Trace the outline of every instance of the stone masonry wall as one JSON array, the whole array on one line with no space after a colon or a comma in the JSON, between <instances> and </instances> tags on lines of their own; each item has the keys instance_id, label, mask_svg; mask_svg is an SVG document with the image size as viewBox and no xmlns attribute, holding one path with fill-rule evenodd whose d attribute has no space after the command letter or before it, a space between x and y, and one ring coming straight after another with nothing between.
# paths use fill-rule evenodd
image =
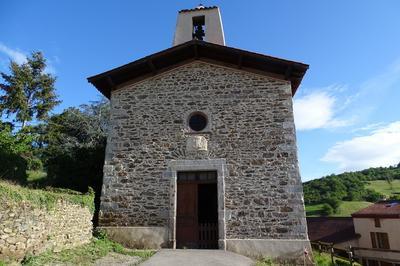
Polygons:
<instances>
[{"instance_id":1,"label":"stone masonry wall","mask_svg":"<svg viewBox=\"0 0 400 266\"><path fill-rule=\"evenodd\" d=\"M35 207L26 202L2 202L0 205L0 260L15 259L20 259L29 254L38 254L49 249L56 251L81 245L89 242L92 236L92 215L88 208L66 202L60 200L52 210L48 210Z\"/></svg>"},{"instance_id":2,"label":"stone masonry wall","mask_svg":"<svg viewBox=\"0 0 400 266\"><path fill-rule=\"evenodd\" d=\"M107 146L100 219L100 226L168 226L168 218L170 187L170 180L163 175L170 160L195 159L185 151L186 139L191 133L187 125L187 117L191 112L200 111L208 115L210 129L198 134L205 137L208 142L208 151L196 159L204 159L225 158L228 166L228 175L225 179L226 239L307 239L302 189L298 166L290 82L271 78L247 72L196 61L195 62L113 92L111 99L111 129Z\"/></svg>"}]
</instances>

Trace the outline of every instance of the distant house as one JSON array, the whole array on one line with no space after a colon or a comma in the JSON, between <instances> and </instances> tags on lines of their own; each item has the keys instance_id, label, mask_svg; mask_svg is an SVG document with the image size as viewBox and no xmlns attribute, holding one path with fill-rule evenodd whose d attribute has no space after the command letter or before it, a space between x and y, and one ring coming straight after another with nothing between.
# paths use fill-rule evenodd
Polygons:
<instances>
[{"instance_id":1,"label":"distant house","mask_svg":"<svg viewBox=\"0 0 400 266\"><path fill-rule=\"evenodd\" d=\"M400 265L400 201L381 201L352 214L355 232L360 235L355 255L362 258L362 264L369 266L396 266Z\"/></svg>"},{"instance_id":2,"label":"distant house","mask_svg":"<svg viewBox=\"0 0 400 266\"><path fill-rule=\"evenodd\" d=\"M365 266L400 266L400 201L381 201L352 214L352 217L307 217L307 223L309 239L315 246L318 242L332 246L339 255L346 254L351 246L354 253L354 258ZM341 254L341 250L347 252Z\"/></svg>"},{"instance_id":3,"label":"distant house","mask_svg":"<svg viewBox=\"0 0 400 266\"><path fill-rule=\"evenodd\" d=\"M308 234L310 241L315 242L331 243L335 249L347 250L349 246L357 246L359 235L356 234L354 228L353 219L350 217L307 217Z\"/></svg>"}]
</instances>

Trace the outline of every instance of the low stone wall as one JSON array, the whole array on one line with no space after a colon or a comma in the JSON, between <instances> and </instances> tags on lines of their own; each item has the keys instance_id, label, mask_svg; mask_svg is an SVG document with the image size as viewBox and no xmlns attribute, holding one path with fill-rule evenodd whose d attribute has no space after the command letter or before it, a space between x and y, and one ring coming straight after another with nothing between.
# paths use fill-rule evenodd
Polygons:
<instances>
[{"instance_id":1,"label":"low stone wall","mask_svg":"<svg viewBox=\"0 0 400 266\"><path fill-rule=\"evenodd\" d=\"M56 251L81 245L89 242L92 236L92 215L89 208L59 200L54 207L49 210L42 208L37 208L26 202L0 202L0 260L16 259L20 259L29 254L38 254L49 249Z\"/></svg>"},{"instance_id":2,"label":"low stone wall","mask_svg":"<svg viewBox=\"0 0 400 266\"><path fill-rule=\"evenodd\" d=\"M168 244L168 227L137 227L119 226L117 227L97 227L105 232L106 232L108 238L112 240L121 244L126 247L136 249L155 249L166 248L170 247Z\"/></svg>"},{"instance_id":3,"label":"low stone wall","mask_svg":"<svg viewBox=\"0 0 400 266\"><path fill-rule=\"evenodd\" d=\"M279 260L291 260L295 261L300 259L300 261L304 261L305 251L311 253L312 249L309 240L299 239L300 240L292 239L226 239L226 250L234 252L246 256L258 259L265 257L271 258ZM302 262L298 265L304 265Z\"/></svg>"}]
</instances>

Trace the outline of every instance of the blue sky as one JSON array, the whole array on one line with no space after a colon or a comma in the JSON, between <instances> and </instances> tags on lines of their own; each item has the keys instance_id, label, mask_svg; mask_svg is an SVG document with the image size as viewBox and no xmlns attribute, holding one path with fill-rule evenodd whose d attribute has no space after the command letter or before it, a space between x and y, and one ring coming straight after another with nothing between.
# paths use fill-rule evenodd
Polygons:
<instances>
[{"instance_id":1,"label":"blue sky","mask_svg":"<svg viewBox=\"0 0 400 266\"><path fill-rule=\"evenodd\" d=\"M218 5L221 9L227 45L260 53L308 63L310 67L294 99L301 174L303 181L329 174L375 166L385 166L400 163L400 0L370 1L363 0L311 1L230 1L201 1L205 5ZM22 63L28 53L37 50L43 51L50 64L47 71L57 76L56 90L63 102L56 108L55 112L97 99L101 96L85 79L90 76L167 48L171 46L178 10L197 6L200 1L66 1L32 1L2 0L0 4L0 71L7 71L10 58Z\"/></svg>"}]
</instances>

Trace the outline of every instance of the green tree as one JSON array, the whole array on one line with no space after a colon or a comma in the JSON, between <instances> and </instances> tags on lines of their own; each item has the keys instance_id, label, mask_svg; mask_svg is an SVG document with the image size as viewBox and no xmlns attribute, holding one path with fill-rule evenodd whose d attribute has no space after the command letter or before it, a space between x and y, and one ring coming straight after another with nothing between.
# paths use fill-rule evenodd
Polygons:
<instances>
[{"instance_id":1,"label":"green tree","mask_svg":"<svg viewBox=\"0 0 400 266\"><path fill-rule=\"evenodd\" d=\"M331 206L333 213L337 213L340 206L341 201L336 198L332 197L329 197L324 200L326 205L327 203L330 207Z\"/></svg>"},{"instance_id":2,"label":"green tree","mask_svg":"<svg viewBox=\"0 0 400 266\"><path fill-rule=\"evenodd\" d=\"M321 211L321 215L324 216L329 216L333 214L334 213L334 209L332 208L330 204L324 203L326 204L323 204Z\"/></svg>"},{"instance_id":3,"label":"green tree","mask_svg":"<svg viewBox=\"0 0 400 266\"><path fill-rule=\"evenodd\" d=\"M391 190L393 191L393 182L392 184L393 180L393 177L389 175L385 176L386 183L387 182L389 185Z\"/></svg>"},{"instance_id":4,"label":"green tree","mask_svg":"<svg viewBox=\"0 0 400 266\"><path fill-rule=\"evenodd\" d=\"M60 114L54 115L48 119L48 123L43 127L43 125L38 125L35 130L35 132L40 135L36 138L38 140L37 145L45 149L44 154L44 159L45 161L59 154L71 154L78 148L91 148L100 146L104 148L108 129L109 106L108 101L104 98L99 101L93 102L90 104L82 105L78 108L73 107L65 110Z\"/></svg>"},{"instance_id":5,"label":"green tree","mask_svg":"<svg viewBox=\"0 0 400 266\"><path fill-rule=\"evenodd\" d=\"M23 129L28 122L34 119L41 120L47 118L48 114L59 102L55 93L54 83L56 78L45 72L46 65L46 61L41 52L33 52L29 58L27 58L27 62L20 65L12 61L10 64L10 74L0 73L4 82L0 84L0 90L2 93L0 96L0 115L4 114L8 117L15 114L15 121L20 122Z\"/></svg>"},{"instance_id":6,"label":"green tree","mask_svg":"<svg viewBox=\"0 0 400 266\"><path fill-rule=\"evenodd\" d=\"M366 193L365 200L371 202L376 202L383 199L385 196L380 193L373 190L367 189L366 188Z\"/></svg>"},{"instance_id":7,"label":"green tree","mask_svg":"<svg viewBox=\"0 0 400 266\"><path fill-rule=\"evenodd\" d=\"M393 180L400 179L400 167L396 166L392 166L388 167L383 167L371 168L360 171L350 172L334 175L334 174L317 179L312 180L304 183L304 199L306 204L323 204L327 198L335 198L340 201L347 200L345 201L363 200L371 202L375 202L383 198L384 195L366 188L367 181L378 180Z\"/></svg>"},{"instance_id":8,"label":"green tree","mask_svg":"<svg viewBox=\"0 0 400 266\"><path fill-rule=\"evenodd\" d=\"M27 157L28 159L30 157L31 143L31 138L25 134L17 133L12 133L12 128L9 123L2 123L0 120L0 178L7 179L23 183L26 181L26 171L28 163Z\"/></svg>"},{"instance_id":9,"label":"green tree","mask_svg":"<svg viewBox=\"0 0 400 266\"><path fill-rule=\"evenodd\" d=\"M99 206L102 182L106 140L108 130L109 104L105 99L88 105L84 105L79 108L69 108L65 110L60 114L52 116L49 120L45 130L42 130L45 134L42 138L44 150L43 156L50 184L54 186L73 189L83 192L87 192L90 186L95 190L95 204L96 210L94 220L96 223Z\"/></svg>"}]
</instances>

